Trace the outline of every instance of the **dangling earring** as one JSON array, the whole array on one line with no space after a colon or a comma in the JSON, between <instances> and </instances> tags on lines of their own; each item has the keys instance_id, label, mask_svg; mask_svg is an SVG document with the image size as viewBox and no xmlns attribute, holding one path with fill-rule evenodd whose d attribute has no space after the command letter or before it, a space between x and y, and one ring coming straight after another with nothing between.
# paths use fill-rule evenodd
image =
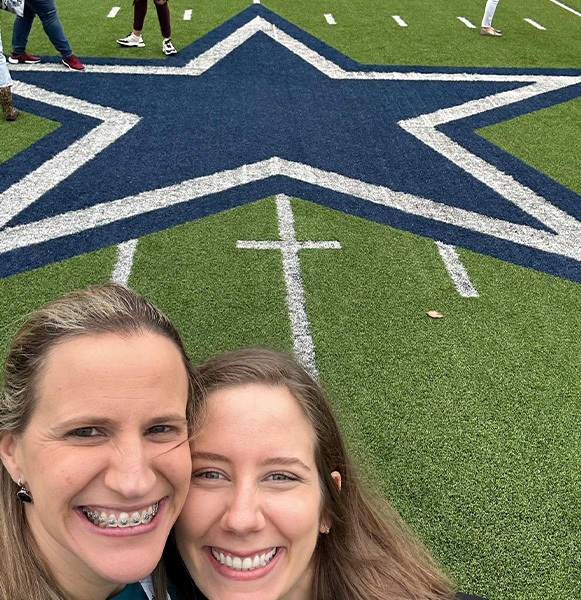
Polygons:
<instances>
[{"instance_id":1,"label":"dangling earring","mask_svg":"<svg viewBox=\"0 0 581 600\"><path fill-rule=\"evenodd\" d=\"M32 503L33 501L31 494L21 482L21 481L20 477L17 483L17 484L20 488L17 492L17 497L24 503Z\"/></svg>"}]
</instances>

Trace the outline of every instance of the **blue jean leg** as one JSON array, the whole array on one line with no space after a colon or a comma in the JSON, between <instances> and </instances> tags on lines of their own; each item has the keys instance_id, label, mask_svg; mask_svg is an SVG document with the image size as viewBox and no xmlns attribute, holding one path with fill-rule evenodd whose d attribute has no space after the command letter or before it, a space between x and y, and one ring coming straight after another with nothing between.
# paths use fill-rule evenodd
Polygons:
<instances>
[{"instance_id":1,"label":"blue jean leg","mask_svg":"<svg viewBox=\"0 0 581 600\"><path fill-rule=\"evenodd\" d=\"M14 53L19 54L25 52L28 38L35 15L39 17L41 21L45 32L56 50L64 57L71 56L73 52L65 35L62 26L58 17L55 0L26 0L23 17L18 17L14 20L12 39L12 48Z\"/></svg>"}]
</instances>

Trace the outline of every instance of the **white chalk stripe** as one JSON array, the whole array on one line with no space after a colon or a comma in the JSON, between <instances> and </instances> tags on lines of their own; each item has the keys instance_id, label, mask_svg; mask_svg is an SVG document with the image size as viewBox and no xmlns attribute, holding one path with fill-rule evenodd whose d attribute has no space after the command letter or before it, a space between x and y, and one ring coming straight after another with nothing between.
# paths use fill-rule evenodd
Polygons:
<instances>
[{"instance_id":1,"label":"white chalk stripe","mask_svg":"<svg viewBox=\"0 0 581 600\"><path fill-rule=\"evenodd\" d=\"M292 209L289 197L280 193L276 198L276 202L280 241L239 240L236 248L245 249L278 250L282 252L283 271L287 292L287 303L293 338L294 352L300 362L314 377L318 376L317 372L314 345L306 310L304 288L300 268L300 262L298 251L304 249L340 249L340 243L336 241L326 241L322 242L310 241L299 242L296 239Z\"/></svg>"},{"instance_id":2,"label":"white chalk stripe","mask_svg":"<svg viewBox=\"0 0 581 600\"><path fill-rule=\"evenodd\" d=\"M336 22L332 14L330 13L326 13L324 16L328 24L332 25L336 25Z\"/></svg>"},{"instance_id":3,"label":"white chalk stripe","mask_svg":"<svg viewBox=\"0 0 581 600\"><path fill-rule=\"evenodd\" d=\"M525 246L571 258L581 261L581 223L563 211L563 222L554 228L557 233L499 219L365 182L303 164L273 157L266 160L183 182L164 188L152 190L41 220L0 230L0 253L7 252L89 230L128 218L190 201L256 181L279 175L359 198L370 202L491 236ZM503 183L519 186L515 190L534 197L520 204L536 206L535 214L560 210L505 174L509 181ZM492 170L481 177L482 181L494 188L494 183L486 178L502 175L495 168L482 161L482 167ZM446 143L453 142L446 137Z\"/></svg>"},{"instance_id":4,"label":"white chalk stripe","mask_svg":"<svg viewBox=\"0 0 581 600\"><path fill-rule=\"evenodd\" d=\"M133 265L134 257L137 248L138 240L135 239L119 244L117 248L118 252L117 260L111 279L111 281L122 284L127 285L129 280Z\"/></svg>"},{"instance_id":5,"label":"white chalk stripe","mask_svg":"<svg viewBox=\"0 0 581 600\"><path fill-rule=\"evenodd\" d=\"M14 86L17 95L98 119L103 122L24 177L0 194L0 227L2 227L20 212L32 204L44 194L52 189L135 126L141 120L138 116L46 90L20 81Z\"/></svg>"},{"instance_id":6,"label":"white chalk stripe","mask_svg":"<svg viewBox=\"0 0 581 600\"><path fill-rule=\"evenodd\" d=\"M460 21L469 28L474 29L477 27L470 21L466 18L458 16L457 19Z\"/></svg>"},{"instance_id":7,"label":"white chalk stripe","mask_svg":"<svg viewBox=\"0 0 581 600\"><path fill-rule=\"evenodd\" d=\"M392 17L398 25L402 27L406 27L408 26L406 22L399 16L397 15L393 15Z\"/></svg>"},{"instance_id":8,"label":"white chalk stripe","mask_svg":"<svg viewBox=\"0 0 581 600\"><path fill-rule=\"evenodd\" d=\"M566 10L579 17L581 17L581 12L579 12L568 6L562 3L557 0L549 0L552 2L556 5Z\"/></svg>"},{"instance_id":9,"label":"white chalk stripe","mask_svg":"<svg viewBox=\"0 0 581 600\"><path fill-rule=\"evenodd\" d=\"M113 18L117 15L121 8L122 7L117 6L113 6L107 16L109 18Z\"/></svg>"},{"instance_id":10,"label":"white chalk stripe","mask_svg":"<svg viewBox=\"0 0 581 600\"><path fill-rule=\"evenodd\" d=\"M459 257L454 246L437 241L436 243L439 253L450 276L460 296L465 297L479 297L478 292L471 282L466 270Z\"/></svg>"},{"instance_id":11,"label":"white chalk stripe","mask_svg":"<svg viewBox=\"0 0 581 600\"><path fill-rule=\"evenodd\" d=\"M188 21L190 21L192 18L192 9L187 9L189 10L185 10L184 13L183 20Z\"/></svg>"},{"instance_id":12,"label":"white chalk stripe","mask_svg":"<svg viewBox=\"0 0 581 600\"><path fill-rule=\"evenodd\" d=\"M540 30L546 30L546 28L535 21L529 18L524 18L524 21L528 23L534 27Z\"/></svg>"}]
</instances>

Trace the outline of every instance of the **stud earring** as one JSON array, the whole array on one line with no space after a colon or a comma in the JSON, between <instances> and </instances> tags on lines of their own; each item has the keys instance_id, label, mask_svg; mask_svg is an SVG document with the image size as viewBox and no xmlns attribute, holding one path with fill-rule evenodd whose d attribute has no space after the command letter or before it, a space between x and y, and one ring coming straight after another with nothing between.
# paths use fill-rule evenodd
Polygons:
<instances>
[{"instance_id":1,"label":"stud earring","mask_svg":"<svg viewBox=\"0 0 581 600\"><path fill-rule=\"evenodd\" d=\"M330 530L330 527L327 525L323 525L321 529L321 533L325 534L329 534Z\"/></svg>"},{"instance_id":2,"label":"stud earring","mask_svg":"<svg viewBox=\"0 0 581 600\"><path fill-rule=\"evenodd\" d=\"M20 477L17 483L17 484L20 488L17 492L17 497L24 503L32 503L33 501L31 494L21 482L21 481Z\"/></svg>"}]
</instances>

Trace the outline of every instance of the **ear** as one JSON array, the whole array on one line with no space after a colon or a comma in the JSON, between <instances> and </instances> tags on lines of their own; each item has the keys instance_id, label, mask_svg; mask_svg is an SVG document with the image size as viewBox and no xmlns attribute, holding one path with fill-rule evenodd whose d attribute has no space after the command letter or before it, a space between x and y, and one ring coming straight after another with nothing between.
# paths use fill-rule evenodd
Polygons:
<instances>
[{"instance_id":1,"label":"ear","mask_svg":"<svg viewBox=\"0 0 581 600\"><path fill-rule=\"evenodd\" d=\"M17 439L15 435L11 433L5 433L0 439L0 459L13 480L16 482L20 477L16 456L17 446Z\"/></svg>"},{"instance_id":2,"label":"ear","mask_svg":"<svg viewBox=\"0 0 581 600\"><path fill-rule=\"evenodd\" d=\"M331 477L334 479L337 486L340 491L341 489L341 475L338 471L334 471L331 473Z\"/></svg>"},{"instance_id":3,"label":"ear","mask_svg":"<svg viewBox=\"0 0 581 600\"><path fill-rule=\"evenodd\" d=\"M329 534L331 527L331 520L329 516L325 515L321 521L319 528L320 533L325 534ZM335 482L339 490L341 490L341 474L337 471L332 471L331 476Z\"/></svg>"}]
</instances>

